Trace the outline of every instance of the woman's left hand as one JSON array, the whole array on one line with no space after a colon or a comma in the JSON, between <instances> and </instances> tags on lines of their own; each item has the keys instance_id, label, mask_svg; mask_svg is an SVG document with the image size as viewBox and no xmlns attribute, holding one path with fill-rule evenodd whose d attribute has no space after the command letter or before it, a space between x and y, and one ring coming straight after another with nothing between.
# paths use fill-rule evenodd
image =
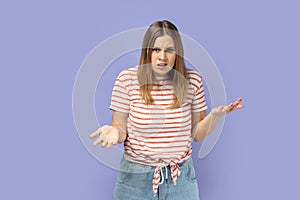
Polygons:
<instances>
[{"instance_id":1,"label":"woman's left hand","mask_svg":"<svg viewBox=\"0 0 300 200\"><path fill-rule=\"evenodd\" d=\"M235 102L230 104L226 106L222 106L216 107L211 110L211 112L213 115L213 116L217 117L221 117L226 114L230 113L235 110L240 109L244 107L242 104L239 103L242 101L242 98L240 98L235 101Z\"/></svg>"}]
</instances>

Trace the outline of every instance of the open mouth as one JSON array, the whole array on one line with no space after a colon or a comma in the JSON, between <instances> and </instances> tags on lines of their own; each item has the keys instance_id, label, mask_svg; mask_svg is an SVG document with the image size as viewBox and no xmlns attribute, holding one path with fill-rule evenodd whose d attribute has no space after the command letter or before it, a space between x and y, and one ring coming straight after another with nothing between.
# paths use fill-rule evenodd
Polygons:
<instances>
[{"instance_id":1,"label":"open mouth","mask_svg":"<svg viewBox=\"0 0 300 200\"><path fill-rule=\"evenodd\" d=\"M162 68L167 66L167 63L161 63L157 64L157 66Z\"/></svg>"}]
</instances>

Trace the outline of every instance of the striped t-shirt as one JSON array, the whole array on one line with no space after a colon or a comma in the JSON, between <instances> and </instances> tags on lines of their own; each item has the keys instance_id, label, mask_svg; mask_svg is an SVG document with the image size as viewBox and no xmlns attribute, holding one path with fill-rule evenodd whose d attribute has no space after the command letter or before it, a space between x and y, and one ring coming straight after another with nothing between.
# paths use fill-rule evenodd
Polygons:
<instances>
[{"instance_id":1,"label":"striped t-shirt","mask_svg":"<svg viewBox=\"0 0 300 200\"><path fill-rule=\"evenodd\" d=\"M163 77L156 77L159 87L152 88L151 95L154 101L153 104L146 104L141 98L139 90L139 84L137 76L137 71L138 67L133 67L121 72L117 78L113 88L110 109L112 110L129 114L127 122L127 138L124 143L125 159L134 162L147 165L158 166L175 165L186 160L191 156L192 148L191 141L192 143L191 130L192 126L191 122L192 112L199 112L207 109L201 75L194 70L188 69L187 73L189 82L187 96L180 108L169 109L173 102L173 93L171 81Z\"/></svg>"},{"instance_id":2,"label":"striped t-shirt","mask_svg":"<svg viewBox=\"0 0 300 200\"><path fill-rule=\"evenodd\" d=\"M127 138L124 143L124 150L125 148L124 159L141 164L156 166L153 177L152 186L155 197L157 193L160 182L162 170L162 166L170 166L172 182L176 185L176 181L180 174L180 168L178 164L185 161L191 156L192 150L192 139L191 135L192 123L192 112L199 112L207 109L202 82L202 77L196 72L192 70L188 70L189 84L186 98L180 108L169 109L173 102L173 91L171 81L164 77L156 77L158 87L152 88L151 95L154 101L153 104L146 104L141 98L139 90L139 84L137 76L137 71L138 67L135 67L122 71L117 78L113 89L110 109L120 112L128 113L127 128Z\"/></svg>"}]
</instances>

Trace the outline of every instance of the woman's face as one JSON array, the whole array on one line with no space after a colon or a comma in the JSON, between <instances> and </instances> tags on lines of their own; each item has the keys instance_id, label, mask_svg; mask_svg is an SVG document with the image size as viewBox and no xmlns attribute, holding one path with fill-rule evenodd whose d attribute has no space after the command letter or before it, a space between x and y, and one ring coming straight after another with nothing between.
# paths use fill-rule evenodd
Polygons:
<instances>
[{"instance_id":1,"label":"woman's face","mask_svg":"<svg viewBox=\"0 0 300 200\"><path fill-rule=\"evenodd\" d=\"M175 49L175 45L173 39L169 35L165 35L160 37L159 37L155 40L152 53L151 55L151 59L152 69L156 75L161 76L165 76L173 67L175 62L176 54Z\"/></svg>"}]
</instances>

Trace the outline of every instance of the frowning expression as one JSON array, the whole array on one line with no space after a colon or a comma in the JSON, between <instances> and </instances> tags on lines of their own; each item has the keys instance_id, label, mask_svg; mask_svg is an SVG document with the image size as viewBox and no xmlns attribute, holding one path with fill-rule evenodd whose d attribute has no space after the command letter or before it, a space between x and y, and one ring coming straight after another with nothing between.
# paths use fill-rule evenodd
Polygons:
<instances>
[{"instance_id":1,"label":"frowning expression","mask_svg":"<svg viewBox=\"0 0 300 200\"><path fill-rule=\"evenodd\" d=\"M157 76L164 76L174 67L176 56L174 40L169 35L165 35L160 37L159 37L155 40L154 45L152 51L151 57L152 69Z\"/></svg>"}]
</instances>

